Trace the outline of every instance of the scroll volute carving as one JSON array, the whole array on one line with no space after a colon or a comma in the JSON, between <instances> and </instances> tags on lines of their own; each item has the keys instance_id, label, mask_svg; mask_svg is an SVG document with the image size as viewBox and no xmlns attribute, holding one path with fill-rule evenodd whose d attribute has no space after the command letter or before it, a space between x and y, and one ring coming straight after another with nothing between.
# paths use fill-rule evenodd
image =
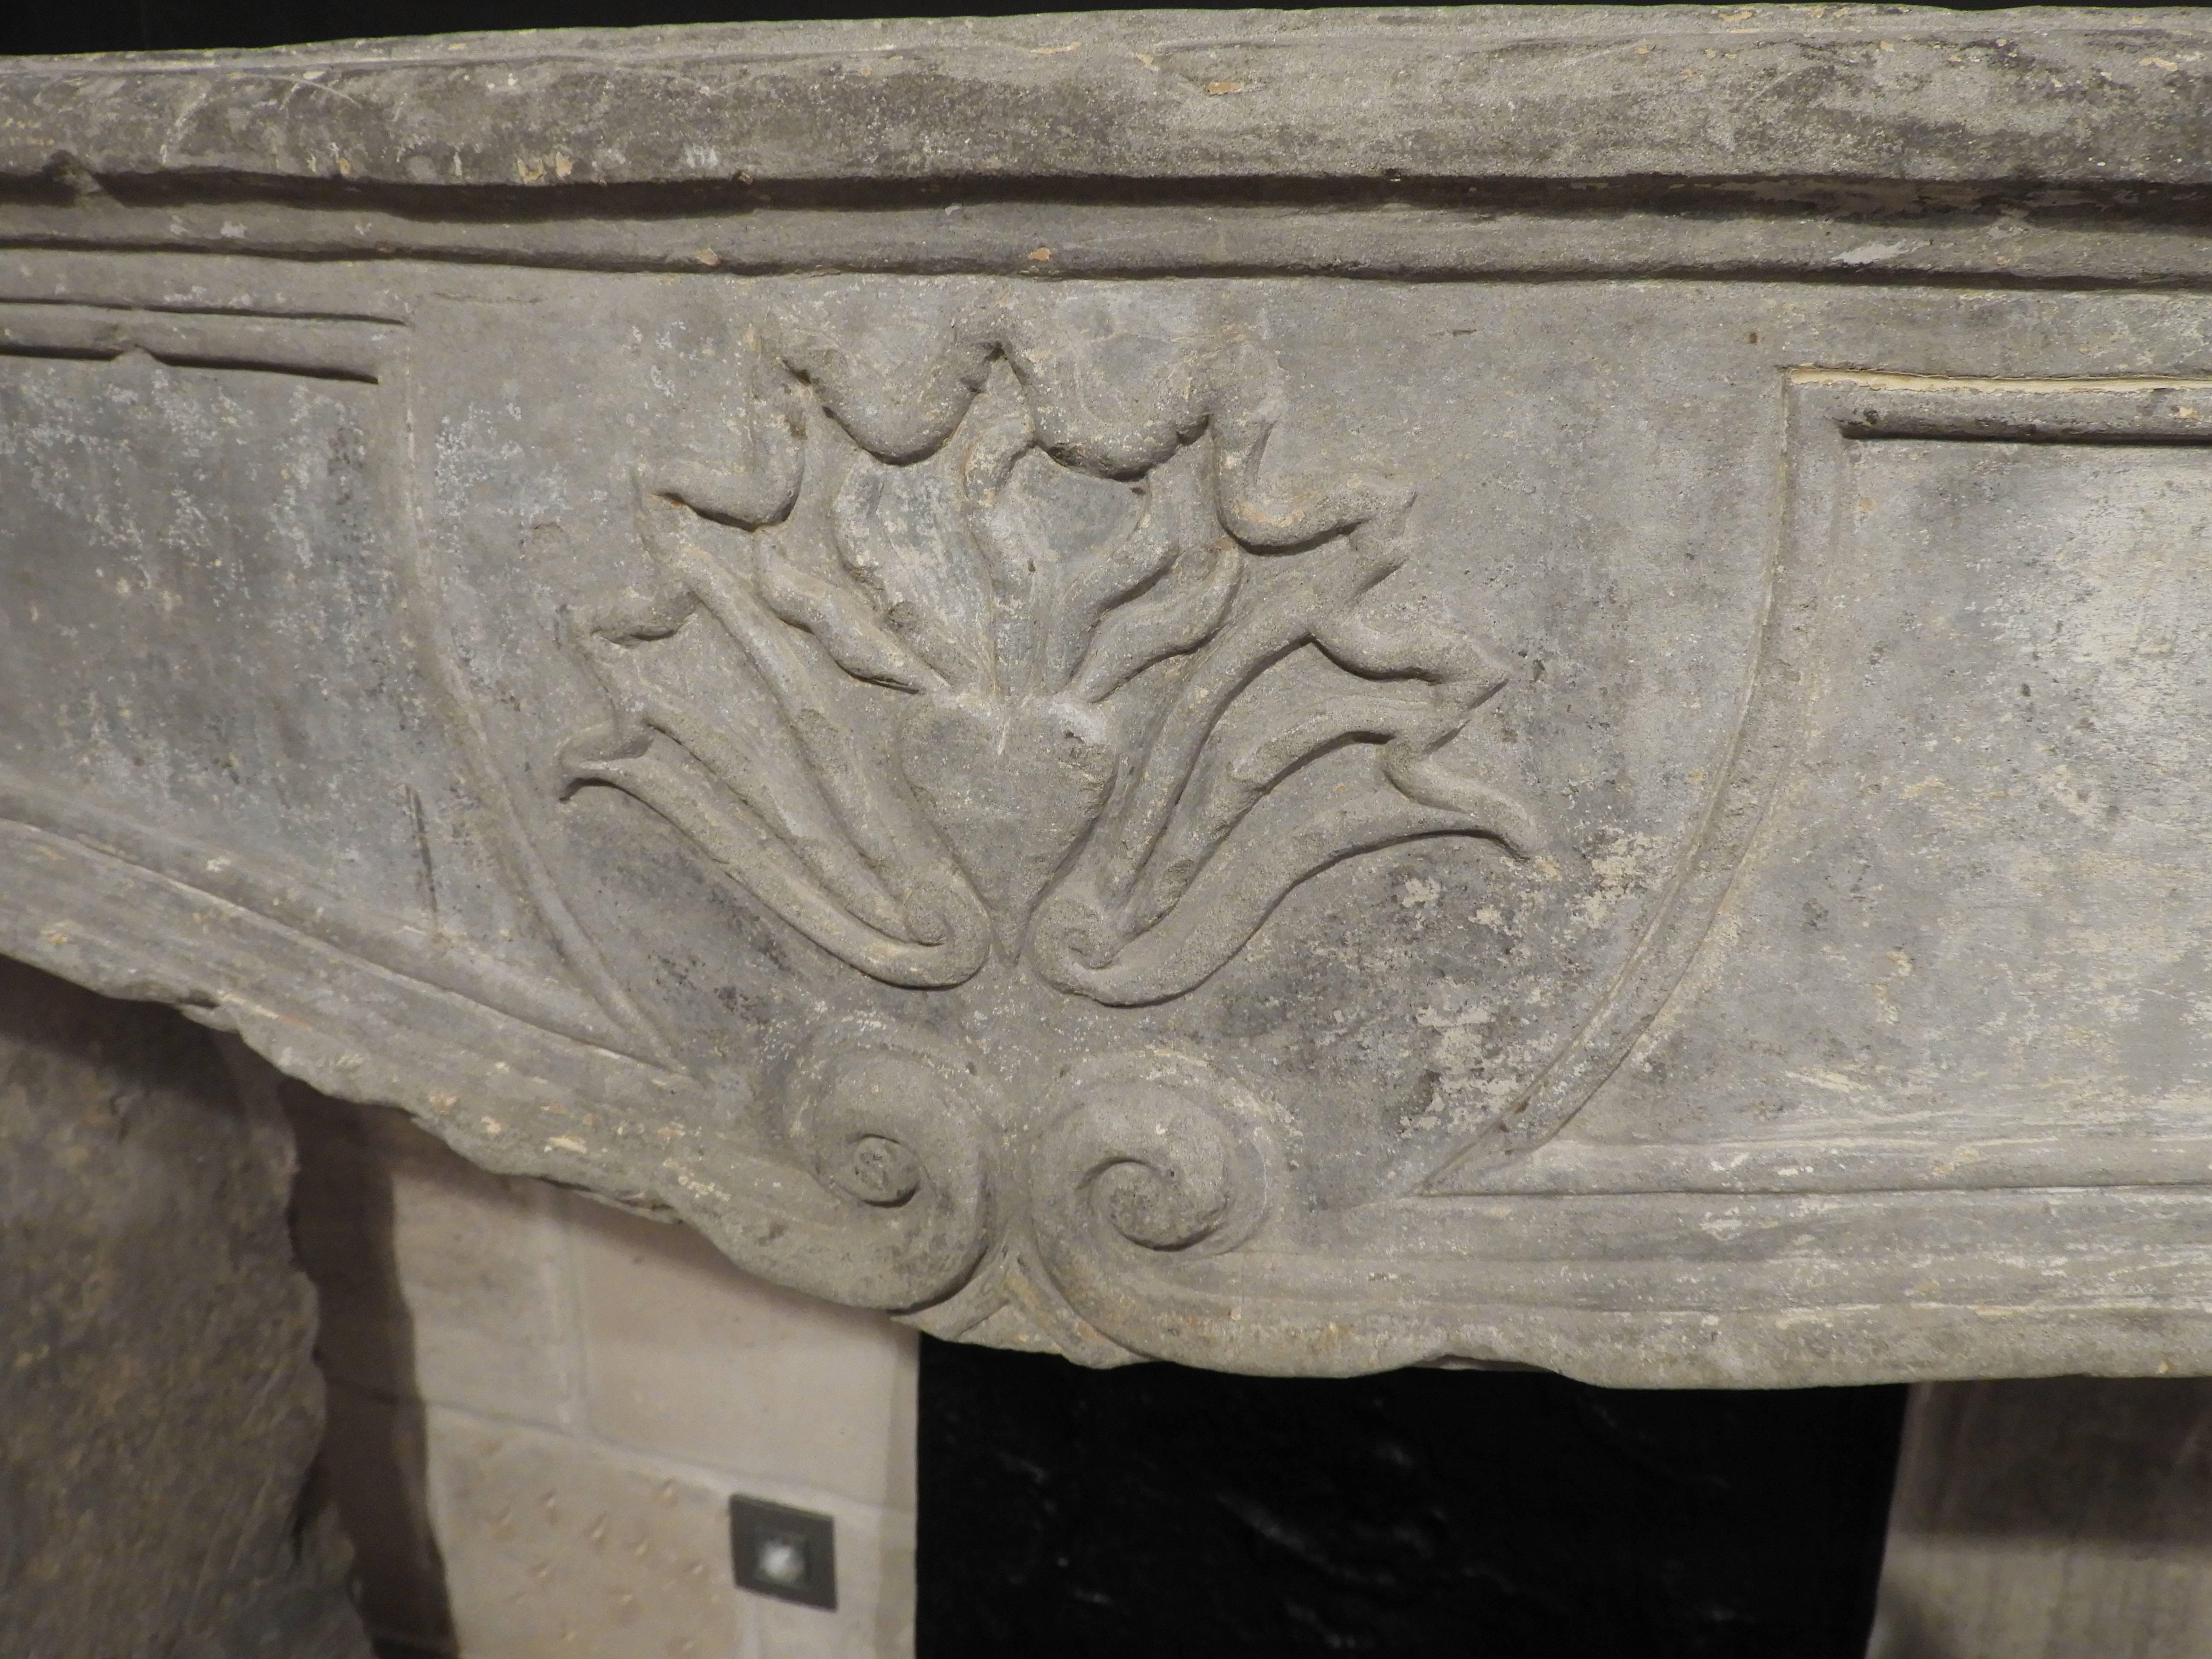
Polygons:
<instances>
[{"instance_id":1,"label":"scroll volute carving","mask_svg":"<svg viewBox=\"0 0 2212 1659\"><path fill-rule=\"evenodd\" d=\"M872 1301L902 1308L935 1302L964 1284L997 1235L996 1194L973 1067L956 1045L890 1021L852 1016L830 1024L814 1035L775 1091L776 1127L785 1145L846 1213L842 1231L869 1249L842 1253L848 1263L862 1262L874 1276Z\"/></svg>"},{"instance_id":2,"label":"scroll volute carving","mask_svg":"<svg viewBox=\"0 0 2212 1659\"><path fill-rule=\"evenodd\" d=\"M1024 1266L1056 1290L1085 1325L1133 1352L1177 1358L1177 1326L1206 1318L1202 1302L1175 1282L1173 1269L1180 1261L1227 1254L1253 1241L1279 1211L1289 1176L1270 1106L1189 1060L1173 1056L1122 1054L1074 1068L1066 1083L1066 1104L1042 1137L1033 1164L1035 1193Z\"/></svg>"}]
</instances>

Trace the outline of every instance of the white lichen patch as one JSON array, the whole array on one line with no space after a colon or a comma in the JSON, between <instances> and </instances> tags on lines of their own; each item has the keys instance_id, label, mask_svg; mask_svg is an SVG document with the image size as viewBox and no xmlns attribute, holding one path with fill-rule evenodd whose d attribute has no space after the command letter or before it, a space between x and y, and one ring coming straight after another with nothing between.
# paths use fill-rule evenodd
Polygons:
<instances>
[{"instance_id":1,"label":"white lichen patch","mask_svg":"<svg viewBox=\"0 0 2212 1659\"><path fill-rule=\"evenodd\" d=\"M1405 908L1434 908L1442 895L1442 886L1436 881L1416 877L1408 878L1401 884L1397 895L1398 903Z\"/></svg>"},{"instance_id":2,"label":"white lichen patch","mask_svg":"<svg viewBox=\"0 0 2212 1659\"><path fill-rule=\"evenodd\" d=\"M1414 1025L1433 1034L1429 1065L1435 1080L1425 1108L1401 1120L1401 1133L1412 1134L1447 1124L1455 1133L1468 1133L1492 1120L1521 1096L1541 1060L1541 1043L1504 1036L1496 1002L1476 995L1449 978L1438 983L1431 1000L1414 1010Z\"/></svg>"},{"instance_id":3,"label":"white lichen patch","mask_svg":"<svg viewBox=\"0 0 2212 1659\"><path fill-rule=\"evenodd\" d=\"M1624 901L1648 889L1654 877L1652 864L1659 845L1652 836L1639 832L1617 833L1589 860L1594 884L1575 908L1571 917L1578 931L1589 931L1601 926Z\"/></svg>"}]
</instances>

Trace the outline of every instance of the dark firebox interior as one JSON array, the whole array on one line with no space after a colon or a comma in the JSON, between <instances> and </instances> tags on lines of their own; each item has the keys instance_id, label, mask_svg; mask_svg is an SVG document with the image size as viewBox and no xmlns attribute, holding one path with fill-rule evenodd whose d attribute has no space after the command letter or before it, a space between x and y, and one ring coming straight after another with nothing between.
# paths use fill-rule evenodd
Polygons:
<instances>
[{"instance_id":1,"label":"dark firebox interior","mask_svg":"<svg viewBox=\"0 0 2212 1659\"><path fill-rule=\"evenodd\" d=\"M1396 1659L1859 1659L1866 1650L1905 1391L1885 1388L1729 1392L1610 1390L1535 1373L1414 1370L1348 1381L1227 1377L1156 1364L1093 1373L1050 1358L927 1342L921 1376L920 1659L1088 1658L1370 1654Z\"/></svg>"}]
</instances>

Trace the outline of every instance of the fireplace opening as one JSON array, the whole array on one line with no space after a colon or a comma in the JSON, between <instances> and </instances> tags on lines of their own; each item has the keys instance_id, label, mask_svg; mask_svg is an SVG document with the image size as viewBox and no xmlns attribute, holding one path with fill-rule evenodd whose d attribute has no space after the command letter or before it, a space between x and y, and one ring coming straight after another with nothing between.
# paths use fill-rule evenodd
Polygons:
<instances>
[{"instance_id":1,"label":"fireplace opening","mask_svg":"<svg viewBox=\"0 0 2212 1659\"><path fill-rule=\"evenodd\" d=\"M921 1364L917 1649L919 1659L1012 1659L1015 1655L1268 1656L1335 1654L1615 1659L1623 1655L1858 1659L1866 1652L1905 1393L1902 1387L1750 1391L1616 1391L1535 1372L1413 1370L1345 1381L1213 1375L1161 1364L1085 1372L1057 1358L924 1340Z\"/></svg>"}]
</instances>

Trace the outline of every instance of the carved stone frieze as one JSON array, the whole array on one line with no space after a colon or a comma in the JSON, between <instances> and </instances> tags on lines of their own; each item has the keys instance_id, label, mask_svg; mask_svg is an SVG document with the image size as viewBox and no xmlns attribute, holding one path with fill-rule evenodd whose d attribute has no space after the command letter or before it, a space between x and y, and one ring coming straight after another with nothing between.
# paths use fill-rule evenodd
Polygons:
<instances>
[{"instance_id":1,"label":"carved stone frieze","mask_svg":"<svg viewBox=\"0 0 2212 1659\"><path fill-rule=\"evenodd\" d=\"M2212 416L2201 118L2195 15L1963 21L1943 14L1551 10L1485 15L1129 17L664 32L156 60L19 62L0 82L0 949L104 991L177 1002L331 1092L404 1105L469 1156L690 1221L750 1271L975 1341L1260 1370L1336 1373L1423 1360L1522 1361L1618 1382L1808 1382L2212 1364L2212 898L2195 852L2212 823L2212 592L2200 578Z\"/></svg>"}]
</instances>

